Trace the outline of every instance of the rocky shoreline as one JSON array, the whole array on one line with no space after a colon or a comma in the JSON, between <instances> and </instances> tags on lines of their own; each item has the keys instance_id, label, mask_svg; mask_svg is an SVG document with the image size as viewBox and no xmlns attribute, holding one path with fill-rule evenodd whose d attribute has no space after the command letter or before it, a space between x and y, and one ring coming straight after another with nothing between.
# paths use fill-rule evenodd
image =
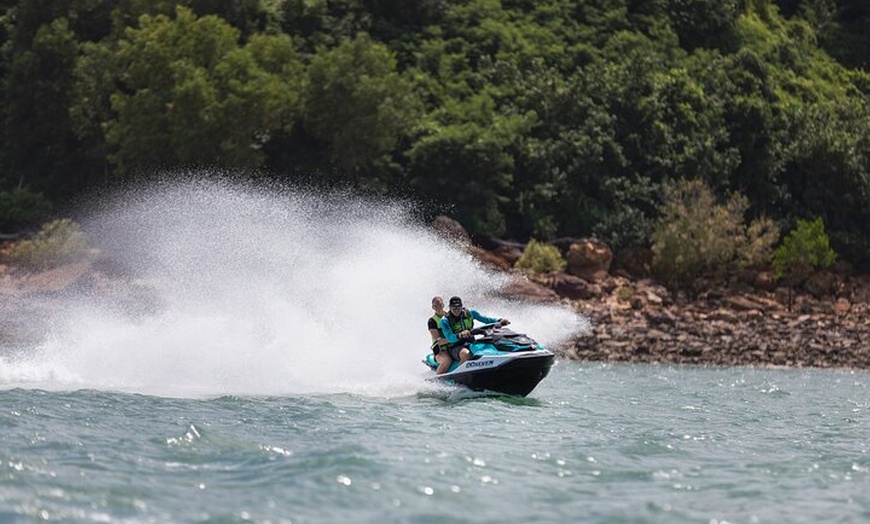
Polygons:
<instances>
[{"instance_id":1,"label":"rocky shoreline","mask_svg":"<svg viewBox=\"0 0 870 524\"><path fill-rule=\"evenodd\" d=\"M854 304L845 298L820 300L802 293L791 310L773 293L722 291L694 300L659 300L660 294L644 283L622 281L617 283L617 289L634 291L626 301L614 295L604 296L594 300L574 301L575 309L590 318L594 326L591 333L573 340L563 349L569 358L587 361L644 362L726 366L768 366L870 369L870 309L866 302Z\"/></svg>"},{"instance_id":2,"label":"rocky shoreline","mask_svg":"<svg viewBox=\"0 0 870 524\"><path fill-rule=\"evenodd\" d=\"M714 287L696 297L672 292L649 278L633 278L626 265L639 274L645 270L624 261L615 270L609 248L594 239L568 239L562 246L569 264L565 271L539 275L511 269L521 254L521 246L489 241L488 250L468 243L467 250L485 266L512 274L511 282L501 293L508 298L548 303L561 302L588 318L592 324L591 332L578 335L556 349L563 358L584 361L681 364L707 366L808 367L870 370L870 276L852 275L848 267L842 265L815 274L798 290L791 291L779 285L769 271L748 271L725 287ZM463 234L454 232L447 236L460 239Z\"/></svg>"},{"instance_id":3,"label":"rocky shoreline","mask_svg":"<svg viewBox=\"0 0 870 524\"><path fill-rule=\"evenodd\" d=\"M609 250L593 239L568 242L569 265L566 271L544 274L530 274L512 268L523 246L504 243L484 248L466 241L465 247L482 265L509 275L509 282L499 293L506 298L542 303L562 303L588 318L592 324L591 332L579 334L556 349L562 358L584 361L681 364L709 366L767 366L870 369L870 276L854 276L845 271L826 271L814 276L794 297L764 272L749 273L727 287L712 289L694 298L671 292L651 279L633 278L625 268L611 269ZM29 274L0 264L0 343L11 347L36 341L46 331L37 323L51 307L60 307L70 294L98 301L105 300L133 315L160 307L147 282L140 282L105 260L96 260Z\"/></svg>"},{"instance_id":4,"label":"rocky shoreline","mask_svg":"<svg viewBox=\"0 0 870 524\"><path fill-rule=\"evenodd\" d=\"M651 280L605 274L588 280L566 273L535 275L513 271L512 283L502 292L506 297L541 302L561 302L588 318L592 324L592 331L567 340L557 351L565 358L582 361L657 363L721 366L768 366L870 369L870 278L827 274L823 276L837 291L819 296L803 290L791 296L791 309L788 289L760 290L745 284L709 291L694 299L681 295L674 296L667 289ZM492 265L492 254L482 255L478 251L475 255Z\"/></svg>"}]
</instances>

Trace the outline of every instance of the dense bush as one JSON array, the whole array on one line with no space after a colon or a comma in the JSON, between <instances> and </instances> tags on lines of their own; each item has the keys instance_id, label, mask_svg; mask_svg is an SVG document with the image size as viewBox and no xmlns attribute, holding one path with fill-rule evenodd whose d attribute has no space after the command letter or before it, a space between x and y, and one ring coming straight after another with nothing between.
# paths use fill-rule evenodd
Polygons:
<instances>
[{"instance_id":1,"label":"dense bush","mask_svg":"<svg viewBox=\"0 0 870 524\"><path fill-rule=\"evenodd\" d=\"M566 266L566 262L557 247L531 239L525 247L522 255L515 264L515 267L530 270L536 273L544 273L550 271L557 271L561 270Z\"/></svg>"},{"instance_id":2,"label":"dense bush","mask_svg":"<svg viewBox=\"0 0 870 524\"><path fill-rule=\"evenodd\" d=\"M0 232L17 232L21 229L38 223L46 218L51 208L49 201L40 193L33 192L26 189L16 189L12 191L0 191Z\"/></svg>"},{"instance_id":3,"label":"dense bush","mask_svg":"<svg viewBox=\"0 0 870 524\"><path fill-rule=\"evenodd\" d=\"M665 185L662 215L653 234L653 269L662 280L673 286L697 291L696 285L699 277L704 276L723 281L736 269L769 263L772 253L772 247L778 239L778 232L771 220L763 218L757 219L748 225L744 224L744 215L748 208L748 200L736 192L723 204L718 203L710 188L701 180L689 180Z\"/></svg>"},{"instance_id":4,"label":"dense bush","mask_svg":"<svg viewBox=\"0 0 870 524\"><path fill-rule=\"evenodd\" d=\"M14 243L0 254L0 260L15 266L27 269L46 269L68 263L83 260L88 256L88 246L85 234L77 223L69 219L58 219L45 224L33 238Z\"/></svg>"},{"instance_id":5,"label":"dense bush","mask_svg":"<svg viewBox=\"0 0 870 524\"><path fill-rule=\"evenodd\" d=\"M816 269L829 267L836 260L836 254L830 246L830 242L822 219L818 218L813 221L798 220L796 228L789 233L774 253L773 266L776 278L784 278L792 285L797 285L807 278Z\"/></svg>"}]
</instances>

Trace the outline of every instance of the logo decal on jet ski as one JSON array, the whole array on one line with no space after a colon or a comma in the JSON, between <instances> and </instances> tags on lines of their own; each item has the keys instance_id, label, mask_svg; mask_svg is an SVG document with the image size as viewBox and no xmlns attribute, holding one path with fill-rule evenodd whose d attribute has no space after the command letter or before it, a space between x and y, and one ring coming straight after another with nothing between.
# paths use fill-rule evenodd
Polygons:
<instances>
[{"instance_id":1,"label":"logo decal on jet ski","mask_svg":"<svg viewBox=\"0 0 870 524\"><path fill-rule=\"evenodd\" d=\"M481 360L477 361L471 361L466 363L466 368L475 368L486 367L494 365L494 360Z\"/></svg>"}]
</instances>

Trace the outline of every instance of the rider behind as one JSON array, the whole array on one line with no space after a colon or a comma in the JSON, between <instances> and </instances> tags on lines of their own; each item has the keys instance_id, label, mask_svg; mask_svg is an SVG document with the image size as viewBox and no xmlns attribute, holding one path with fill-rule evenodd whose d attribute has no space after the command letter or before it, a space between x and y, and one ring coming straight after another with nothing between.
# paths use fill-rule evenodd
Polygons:
<instances>
[{"instance_id":1,"label":"rider behind","mask_svg":"<svg viewBox=\"0 0 870 524\"><path fill-rule=\"evenodd\" d=\"M436 362L438 363L437 374L443 374L448 370L453 360L450 356L448 349L449 344L446 339L442 336L441 329L441 320L446 314L444 307L444 299L439 296L434 296L431 303L434 313L428 320L428 328L432 341L432 348Z\"/></svg>"}]
</instances>

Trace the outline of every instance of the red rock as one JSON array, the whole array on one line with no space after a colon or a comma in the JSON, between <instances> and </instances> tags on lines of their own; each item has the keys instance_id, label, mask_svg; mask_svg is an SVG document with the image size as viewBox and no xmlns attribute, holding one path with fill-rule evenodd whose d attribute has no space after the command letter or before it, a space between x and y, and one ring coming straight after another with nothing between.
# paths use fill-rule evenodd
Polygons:
<instances>
[{"instance_id":1,"label":"red rock","mask_svg":"<svg viewBox=\"0 0 870 524\"><path fill-rule=\"evenodd\" d=\"M431 224L433 229L444 237L452 241L465 245L470 244L471 240L468 232L459 222L449 217L441 215L435 218Z\"/></svg>"},{"instance_id":2,"label":"red rock","mask_svg":"<svg viewBox=\"0 0 870 524\"><path fill-rule=\"evenodd\" d=\"M499 295L507 298L524 300L534 302L554 302L560 299L559 295L553 290L522 277L513 278L499 290Z\"/></svg>"},{"instance_id":3,"label":"red rock","mask_svg":"<svg viewBox=\"0 0 870 524\"><path fill-rule=\"evenodd\" d=\"M850 311L851 307L851 303L847 299L843 298L839 298L835 303L834 308L835 313L839 315L845 315Z\"/></svg>"},{"instance_id":4,"label":"red rock","mask_svg":"<svg viewBox=\"0 0 870 524\"><path fill-rule=\"evenodd\" d=\"M739 296L729 296L725 298L725 302L729 305L739 310L746 311L755 309L758 310L763 310L764 308L762 305L745 297Z\"/></svg>"},{"instance_id":5,"label":"red rock","mask_svg":"<svg viewBox=\"0 0 870 524\"><path fill-rule=\"evenodd\" d=\"M466 249L475 259L486 265L499 270L506 271L512 268L512 264L497 254L483 249L474 245L468 245Z\"/></svg>"},{"instance_id":6,"label":"red rock","mask_svg":"<svg viewBox=\"0 0 870 524\"><path fill-rule=\"evenodd\" d=\"M613 254L610 248L599 240L590 238L583 241L571 244L566 256L567 266L567 272L589 281L601 280L607 277L613 258Z\"/></svg>"},{"instance_id":7,"label":"red rock","mask_svg":"<svg viewBox=\"0 0 870 524\"><path fill-rule=\"evenodd\" d=\"M776 288L777 280L774 274L769 271L760 271L755 274L755 277L752 283L755 288L764 291L772 291Z\"/></svg>"},{"instance_id":8,"label":"red rock","mask_svg":"<svg viewBox=\"0 0 870 524\"><path fill-rule=\"evenodd\" d=\"M510 246L500 246L492 251L493 254L503 259L509 263L512 268L522 255L523 251L518 248Z\"/></svg>"},{"instance_id":9,"label":"red rock","mask_svg":"<svg viewBox=\"0 0 870 524\"><path fill-rule=\"evenodd\" d=\"M20 278L18 291L31 292L60 291L68 288L80 280L90 269L90 263L86 261L61 266L35 273L29 273Z\"/></svg>"},{"instance_id":10,"label":"red rock","mask_svg":"<svg viewBox=\"0 0 870 524\"><path fill-rule=\"evenodd\" d=\"M580 277L561 272L552 274L551 281L551 286L553 290L561 296L573 300L586 300L591 298L597 294L595 286Z\"/></svg>"}]
</instances>

